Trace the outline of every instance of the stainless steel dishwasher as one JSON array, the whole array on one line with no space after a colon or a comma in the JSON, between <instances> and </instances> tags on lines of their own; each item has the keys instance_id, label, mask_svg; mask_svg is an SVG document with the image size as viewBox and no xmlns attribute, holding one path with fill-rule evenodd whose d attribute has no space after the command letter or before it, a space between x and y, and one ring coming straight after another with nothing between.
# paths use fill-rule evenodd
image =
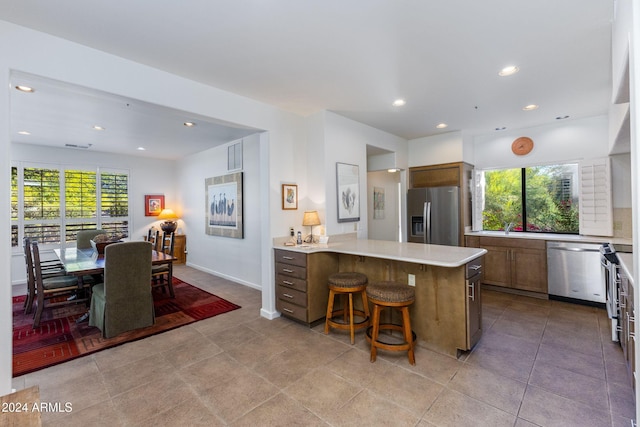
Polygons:
<instances>
[{"instance_id":1,"label":"stainless steel dishwasher","mask_svg":"<svg viewBox=\"0 0 640 427\"><path fill-rule=\"evenodd\" d=\"M548 241L547 246L548 290L549 295L600 303L605 304L606 293L601 277L600 254L599 249L601 245L596 243L564 242Z\"/></svg>"}]
</instances>

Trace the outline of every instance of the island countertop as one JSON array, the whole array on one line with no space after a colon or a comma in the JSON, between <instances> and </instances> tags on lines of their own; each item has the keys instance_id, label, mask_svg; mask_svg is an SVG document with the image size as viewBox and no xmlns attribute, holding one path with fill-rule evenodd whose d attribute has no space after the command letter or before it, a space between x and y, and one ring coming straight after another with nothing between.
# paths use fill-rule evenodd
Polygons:
<instances>
[{"instance_id":1,"label":"island countertop","mask_svg":"<svg viewBox=\"0 0 640 427\"><path fill-rule=\"evenodd\" d=\"M282 244L273 245L275 249L286 250L305 253L328 252L370 257L428 265L444 267L459 267L487 253L486 249L425 244L361 239L354 239L345 241L325 244L305 244L293 246L286 246Z\"/></svg>"}]
</instances>

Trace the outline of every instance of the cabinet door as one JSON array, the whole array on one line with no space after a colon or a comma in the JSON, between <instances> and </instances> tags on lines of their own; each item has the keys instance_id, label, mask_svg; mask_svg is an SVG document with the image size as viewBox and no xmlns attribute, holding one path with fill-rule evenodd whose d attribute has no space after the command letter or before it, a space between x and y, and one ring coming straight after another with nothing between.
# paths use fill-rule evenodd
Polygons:
<instances>
[{"instance_id":1,"label":"cabinet door","mask_svg":"<svg viewBox=\"0 0 640 427\"><path fill-rule=\"evenodd\" d=\"M511 249L512 271L512 287L523 290L547 293L548 289L547 284L546 252L538 249L527 249L518 248Z\"/></svg>"},{"instance_id":2,"label":"cabinet door","mask_svg":"<svg viewBox=\"0 0 640 427\"><path fill-rule=\"evenodd\" d=\"M482 246L488 251L484 259L484 277L483 282L488 284L507 287L511 287L511 274L510 253L510 249L506 247Z\"/></svg>"},{"instance_id":3,"label":"cabinet door","mask_svg":"<svg viewBox=\"0 0 640 427\"><path fill-rule=\"evenodd\" d=\"M481 288L481 275L477 275L466 281L467 291L466 299L467 307L467 348L470 349L480 340L482 333Z\"/></svg>"}]
</instances>

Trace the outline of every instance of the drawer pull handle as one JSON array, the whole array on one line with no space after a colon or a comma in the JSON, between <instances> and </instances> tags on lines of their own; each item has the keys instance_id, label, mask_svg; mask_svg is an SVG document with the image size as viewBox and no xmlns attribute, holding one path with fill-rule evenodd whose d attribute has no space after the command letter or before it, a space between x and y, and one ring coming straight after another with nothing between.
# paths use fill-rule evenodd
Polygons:
<instances>
[{"instance_id":1,"label":"drawer pull handle","mask_svg":"<svg viewBox=\"0 0 640 427\"><path fill-rule=\"evenodd\" d=\"M294 271L289 269L285 269L287 268L283 269L283 272L288 273L293 273Z\"/></svg>"},{"instance_id":2,"label":"drawer pull handle","mask_svg":"<svg viewBox=\"0 0 640 427\"><path fill-rule=\"evenodd\" d=\"M287 298L293 299L294 297L295 296L285 293L282 295Z\"/></svg>"},{"instance_id":3,"label":"drawer pull handle","mask_svg":"<svg viewBox=\"0 0 640 427\"><path fill-rule=\"evenodd\" d=\"M295 285L291 282L284 280L281 282L285 285L292 286Z\"/></svg>"},{"instance_id":4,"label":"drawer pull handle","mask_svg":"<svg viewBox=\"0 0 640 427\"><path fill-rule=\"evenodd\" d=\"M283 308L283 311L290 313L292 313L293 315L294 311L286 308Z\"/></svg>"},{"instance_id":5,"label":"drawer pull handle","mask_svg":"<svg viewBox=\"0 0 640 427\"><path fill-rule=\"evenodd\" d=\"M282 258L286 260L292 260L295 258L287 256L283 256Z\"/></svg>"}]
</instances>

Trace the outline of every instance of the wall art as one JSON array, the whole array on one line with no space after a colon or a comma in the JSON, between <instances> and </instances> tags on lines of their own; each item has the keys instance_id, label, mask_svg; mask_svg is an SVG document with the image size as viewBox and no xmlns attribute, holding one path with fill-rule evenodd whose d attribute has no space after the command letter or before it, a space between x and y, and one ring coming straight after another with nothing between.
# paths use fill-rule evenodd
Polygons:
<instances>
[{"instance_id":1,"label":"wall art","mask_svg":"<svg viewBox=\"0 0 640 427\"><path fill-rule=\"evenodd\" d=\"M243 187L243 172L238 172L226 175L208 178L205 180L206 214L205 232L209 235L243 239L243 205L242 201Z\"/></svg>"},{"instance_id":2,"label":"wall art","mask_svg":"<svg viewBox=\"0 0 640 427\"><path fill-rule=\"evenodd\" d=\"M338 222L353 222L361 220L359 216L360 211L359 166L350 164L340 163L336 163L336 171L338 218Z\"/></svg>"}]
</instances>

